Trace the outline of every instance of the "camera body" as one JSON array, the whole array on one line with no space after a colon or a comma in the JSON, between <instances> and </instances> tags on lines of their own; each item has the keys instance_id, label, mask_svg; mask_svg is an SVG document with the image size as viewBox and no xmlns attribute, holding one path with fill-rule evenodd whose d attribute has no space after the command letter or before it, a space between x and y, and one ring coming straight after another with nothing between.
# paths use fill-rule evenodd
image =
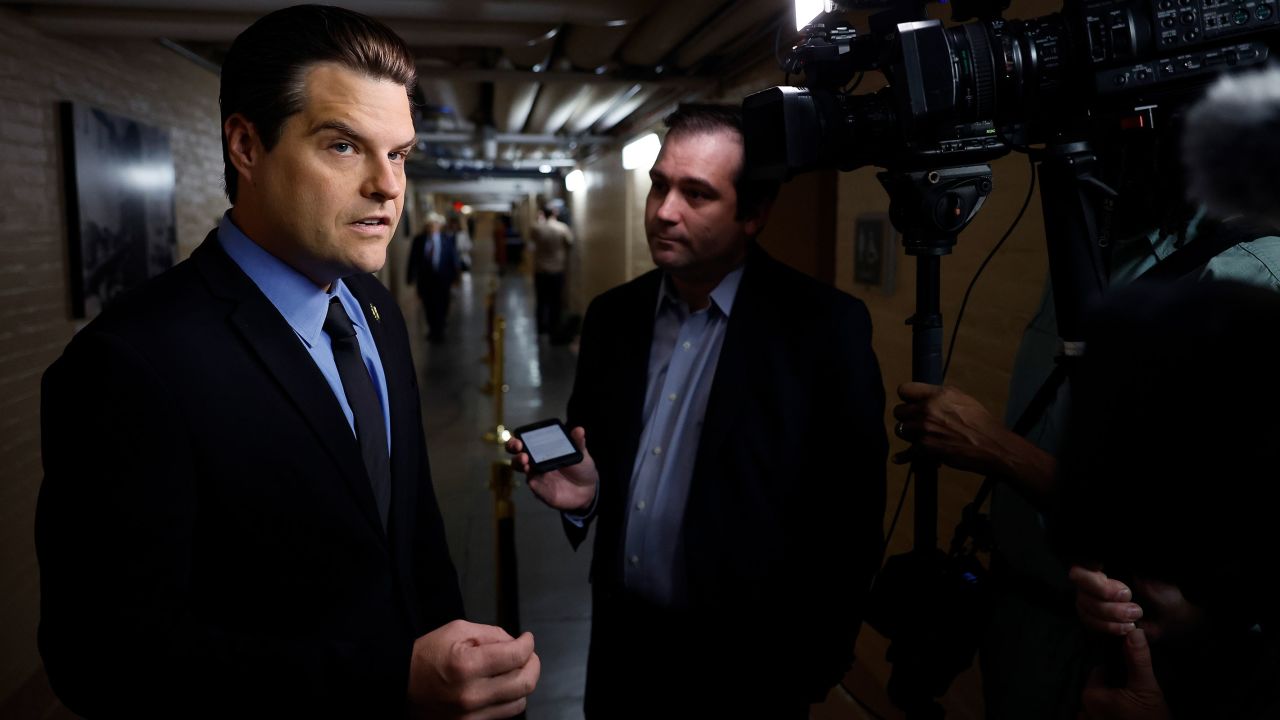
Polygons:
<instances>
[{"instance_id":1,"label":"camera body","mask_svg":"<svg viewBox=\"0 0 1280 720\"><path fill-rule=\"evenodd\" d=\"M1150 126L1153 106L1184 103L1222 70L1265 64L1280 26L1275 0L1065 0L1063 12L1026 20L1006 20L999 16L1002 3L963 3L965 12L986 15L979 20L949 27L924 17L923 6L891 8L871 16L869 32L860 33L834 12L819 17L805 29L805 37L786 58L788 72L805 74L806 87L775 87L751 95L743 102L748 171L755 177L783 180L807 170L830 168L849 170L869 164L901 171L983 163L1007 153L1013 146L1093 137L1124 128ZM882 72L889 85L876 93L850 95L841 90L857 73Z\"/></svg>"}]
</instances>

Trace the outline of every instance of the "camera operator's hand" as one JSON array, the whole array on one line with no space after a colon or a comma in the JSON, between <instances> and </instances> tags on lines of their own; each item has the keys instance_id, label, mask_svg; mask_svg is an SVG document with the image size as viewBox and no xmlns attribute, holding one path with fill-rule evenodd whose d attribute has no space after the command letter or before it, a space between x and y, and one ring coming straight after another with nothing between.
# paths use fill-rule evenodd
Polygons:
<instances>
[{"instance_id":1,"label":"camera operator's hand","mask_svg":"<svg viewBox=\"0 0 1280 720\"><path fill-rule=\"evenodd\" d=\"M1135 629L1135 624L1143 615L1142 607L1132 601L1133 595L1130 589L1120 581L1110 578L1103 572L1073 565L1067 575L1076 588L1076 609L1081 621L1089 628L1098 632L1114 635L1125 635Z\"/></svg>"},{"instance_id":2,"label":"camera operator's hand","mask_svg":"<svg viewBox=\"0 0 1280 720\"><path fill-rule=\"evenodd\" d=\"M1124 687L1114 688L1106 686L1100 668L1092 673L1082 695L1083 716L1091 720L1170 720L1171 714L1153 670L1150 648L1144 630L1136 629L1125 635L1123 650L1126 678Z\"/></svg>"},{"instance_id":3,"label":"camera operator's hand","mask_svg":"<svg viewBox=\"0 0 1280 720\"><path fill-rule=\"evenodd\" d=\"M1069 578L1075 586L1077 611L1083 623L1091 629L1108 634L1121 635L1127 634L1137 626L1144 630L1147 639L1151 642L1184 636L1193 632L1201 625L1202 611L1187 600L1177 586L1162 582L1143 578L1134 579L1133 590L1102 572L1073 565L1069 572Z\"/></svg>"},{"instance_id":4,"label":"camera operator's hand","mask_svg":"<svg viewBox=\"0 0 1280 720\"><path fill-rule=\"evenodd\" d=\"M1035 502L1043 503L1052 492L1056 464L1052 456L1005 427L972 397L954 387L910 382L899 386L898 395L904 402L894 407L893 414L898 421L895 432L900 438L914 443L913 451L922 451L943 464L959 469L997 477L1009 482ZM909 453L899 453L893 460L899 463L909 460Z\"/></svg>"},{"instance_id":5,"label":"camera operator's hand","mask_svg":"<svg viewBox=\"0 0 1280 720\"><path fill-rule=\"evenodd\" d=\"M582 462L545 473L529 475L528 480L529 487L539 499L553 508L576 515L585 515L590 509L595 496L599 476L593 460L587 449L584 428L578 427L571 430L570 439L583 455ZM528 475L530 468L529 454L523 452L523 444L519 439L513 438L506 443L506 450L513 455L512 467Z\"/></svg>"}]
</instances>

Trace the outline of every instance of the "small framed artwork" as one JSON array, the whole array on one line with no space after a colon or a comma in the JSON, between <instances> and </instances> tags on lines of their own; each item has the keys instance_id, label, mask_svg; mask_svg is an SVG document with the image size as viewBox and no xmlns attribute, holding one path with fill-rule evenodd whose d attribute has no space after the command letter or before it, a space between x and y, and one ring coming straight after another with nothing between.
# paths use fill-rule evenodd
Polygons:
<instances>
[{"instance_id":1,"label":"small framed artwork","mask_svg":"<svg viewBox=\"0 0 1280 720\"><path fill-rule=\"evenodd\" d=\"M856 285L880 288L883 294L890 295L894 293L896 276L897 236L887 214L879 213L870 213L857 216L855 226L854 281Z\"/></svg>"},{"instance_id":2,"label":"small framed artwork","mask_svg":"<svg viewBox=\"0 0 1280 720\"><path fill-rule=\"evenodd\" d=\"M174 264L176 249L175 170L168 133L164 130L78 103L60 103L69 247L70 283L73 317L91 319L117 295L168 269Z\"/></svg>"}]
</instances>

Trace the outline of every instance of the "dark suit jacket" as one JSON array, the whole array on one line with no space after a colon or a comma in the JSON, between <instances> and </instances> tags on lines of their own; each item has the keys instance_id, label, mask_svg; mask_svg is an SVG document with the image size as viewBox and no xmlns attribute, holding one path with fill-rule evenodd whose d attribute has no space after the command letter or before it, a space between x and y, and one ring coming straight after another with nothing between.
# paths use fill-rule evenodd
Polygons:
<instances>
[{"instance_id":1,"label":"dark suit jacket","mask_svg":"<svg viewBox=\"0 0 1280 720\"><path fill-rule=\"evenodd\" d=\"M44 377L42 412L44 475L35 526L42 585L40 648L53 688L70 709L87 716L394 716L403 713L413 639L463 614L461 599L431 482L416 380L403 319L392 296L369 274L344 279L361 303L381 354L387 381L392 431L392 502L388 531L383 531L357 443L329 386L288 323L210 235L187 261L121 299L75 337Z\"/></svg>"},{"instance_id":2,"label":"dark suit jacket","mask_svg":"<svg viewBox=\"0 0 1280 720\"><path fill-rule=\"evenodd\" d=\"M657 270L595 298L586 313L574 390L569 405L569 424L585 426L587 446L600 471L592 574L594 611L587 695L588 709L606 717L631 712L638 698L654 700L656 711L682 681L673 666L707 682L732 683L727 692L703 687L714 695L739 694L749 712L771 702L790 707L823 697L850 664L866 590L882 555L886 446L883 382L871 346L870 318L862 303L777 262L752 243L730 319L708 402L682 531L691 607L679 612L649 611L622 588L622 569L629 484L643 422L642 407L660 275ZM566 521L566 530L576 547L587 532Z\"/></svg>"},{"instance_id":3,"label":"dark suit jacket","mask_svg":"<svg viewBox=\"0 0 1280 720\"><path fill-rule=\"evenodd\" d=\"M441 245L438 266L433 266L425 256L425 245L430 236L426 233L421 233L413 238L408 261L406 283L412 285L416 284L419 295L426 295L433 289L448 289L460 274L461 264L457 249L455 234L440 232Z\"/></svg>"}]
</instances>

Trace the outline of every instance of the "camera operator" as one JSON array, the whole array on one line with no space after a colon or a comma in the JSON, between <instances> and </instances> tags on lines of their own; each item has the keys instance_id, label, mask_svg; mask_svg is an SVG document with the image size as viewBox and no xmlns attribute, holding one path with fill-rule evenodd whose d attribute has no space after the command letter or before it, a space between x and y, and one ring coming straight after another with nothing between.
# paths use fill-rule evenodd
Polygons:
<instances>
[{"instance_id":1,"label":"camera operator","mask_svg":"<svg viewBox=\"0 0 1280 720\"><path fill-rule=\"evenodd\" d=\"M1093 324L1064 443L1061 496L1051 524L1053 540L1064 556L1093 568L1073 567L1070 576L1079 589L1077 610L1103 652L1103 667L1092 674L1082 700L1088 718L1133 719L1180 717L1247 718L1277 716L1280 655L1273 624L1278 607L1269 571L1277 548L1271 520L1275 490L1271 481L1280 453L1274 441L1280 422L1273 410L1280 398L1274 383L1250 383L1243 393L1241 378L1266 378L1280 358L1280 294L1251 285L1215 282L1184 286L1143 282L1116 293Z\"/></svg>"},{"instance_id":2,"label":"camera operator","mask_svg":"<svg viewBox=\"0 0 1280 720\"><path fill-rule=\"evenodd\" d=\"M1086 637L1075 613L1066 566L1051 552L1045 537L1044 512L1056 494L1057 454L1068 409L1069 379L1062 381L1024 438L1010 430L1053 374L1059 341L1052 292L1047 280L1043 302L1026 329L1013 368L1005 424L998 421L983 406L960 389L909 382L898 389L903 402L894 408L896 434L945 465L995 478L990 518L995 546L992 553L991 614L980 649L987 714L990 718L1073 717L1085 676ZM1213 238L1202 232L1208 223L1211 233L1224 232L1219 224L1205 222L1202 210L1177 200L1185 195L1185 177L1177 144L1180 132L1130 137L1102 150L1101 156L1120 171L1120 201L1108 223L1112 246L1109 258L1111 285L1125 285L1159 265L1201 236L1207 243ZM1238 237L1242 240L1181 275L1179 283L1208 279L1232 279L1280 291L1280 237Z\"/></svg>"}]
</instances>

